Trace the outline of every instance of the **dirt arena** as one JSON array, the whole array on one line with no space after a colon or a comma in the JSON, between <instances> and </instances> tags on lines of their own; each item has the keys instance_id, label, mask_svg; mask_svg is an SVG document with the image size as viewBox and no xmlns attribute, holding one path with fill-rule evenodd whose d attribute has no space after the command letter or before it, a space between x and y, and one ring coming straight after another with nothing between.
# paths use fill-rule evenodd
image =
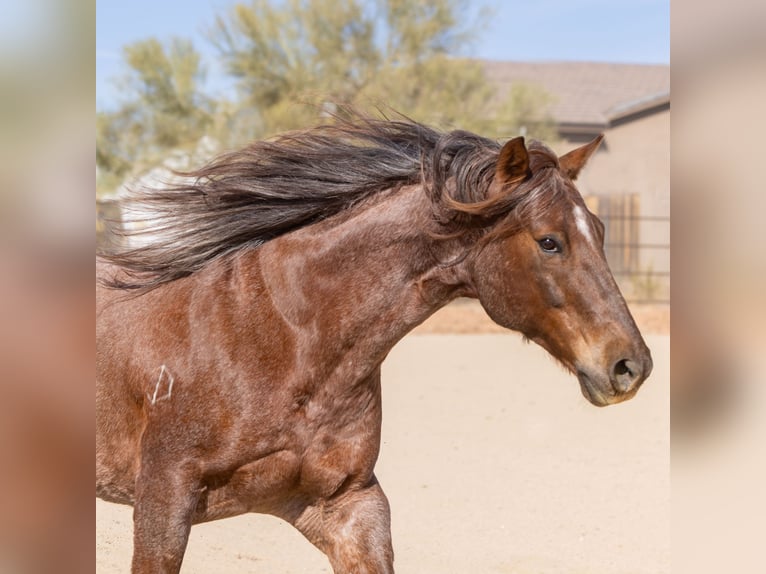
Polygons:
<instances>
[{"instance_id":1,"label":"dirt arena","mask_svg":"<svg viewBox=\"0 0 766 574\"><path fill-rule=\"evenodd\" d=\"M669 513L669 313L666 307L633 309L653 354L655 370L633 401L601 409L591 406L580 394L579 385L540 349L496 328L473 302L458 302L438 313L395 347L383 367L384 417L382 447L376 473L391 503L393 539L398 573L633 574L660 574L670 572ZM278 573L331 572L326 558L287 524L268 516L249 515L193 527L182 573ZM97 572L129 573L132 534L131 509L97 500Z\"/></svg>"}]
</instances>

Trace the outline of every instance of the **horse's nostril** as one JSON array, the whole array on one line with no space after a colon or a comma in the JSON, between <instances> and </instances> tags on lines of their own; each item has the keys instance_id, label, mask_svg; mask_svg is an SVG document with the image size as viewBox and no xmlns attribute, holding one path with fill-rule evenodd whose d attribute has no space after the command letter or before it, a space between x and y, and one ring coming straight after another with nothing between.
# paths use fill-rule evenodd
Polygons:
<instances>
[{"instance_id":1,"label":"horse's nostril","mask_svg":"<svg viewBox=\"0 0 766 574\"><path fill-rule=\"evenodd\" d=\"M630 390L635 383L641 379L642 372L639 364L633 360L627 359L623 359L614 364L613 370L612 383L618 392L626 392Z\"/></svg>"},{"instance_id":2,"label":"horse's nostril","mask_svg":"<svg viewBox=\"0 0 766 574\"><path fill-rule=\"evenodd\" d=\"M632 373L628 363L630 362L624 359L617 362L615 366L614 371L615 375L618 376Z\"/></svg>"}]
</instances>

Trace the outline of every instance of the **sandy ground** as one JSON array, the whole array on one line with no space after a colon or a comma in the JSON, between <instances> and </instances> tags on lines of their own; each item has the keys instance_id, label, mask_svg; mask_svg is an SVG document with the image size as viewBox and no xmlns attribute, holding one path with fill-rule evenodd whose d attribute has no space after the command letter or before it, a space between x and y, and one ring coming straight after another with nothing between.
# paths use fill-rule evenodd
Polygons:
<instances>
[{"instance_id":1,"label":"sandy ground","mask_svg":"<svg viewBox=\"0 0 766 574\"><path fill-rule=\"evenodd\" d=\"M562 371L539 347L523 343L516 334L451 335L412 334L392 351L383 368L384 410L383 443L376 472L391 502L396 567L398 573L659 574L669 572L669 336L647 335L655 363L654 373L633 401L602 409L591 406L581 395L576 380ZM269 516L249 515L193 527L182 573L276 573L331 572L326 558L288 525ZM129 573L132 529L130 508L96 501L98 573Z\"/></svg>"}]
</instances>

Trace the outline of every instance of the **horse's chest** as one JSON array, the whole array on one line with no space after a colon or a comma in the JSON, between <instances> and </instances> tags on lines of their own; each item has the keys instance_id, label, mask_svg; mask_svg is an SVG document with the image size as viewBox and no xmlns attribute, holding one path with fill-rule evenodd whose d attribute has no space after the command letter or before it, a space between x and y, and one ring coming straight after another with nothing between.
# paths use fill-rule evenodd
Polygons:
<instances>
[{"instance_id":1,"label":"horse's chest","mask_svg":"<svg viewBox=\"0 0 766 574\"><path fill-rule=\"evenodd\" d=\"M329 496L342 487L358 481L363 484L371 477L378 454L380 443L380 401L379 388L370 392L347 397L339 396L324 402L318 397L306 404L308 432L304 435L307 439L302 460L300 479L301 488L312 491L321 496Z\"/></svg>"},{"instance_id":2,"label":"horse's chest","mask_svg":"<svg viewBox=\"0 0 766 574\"><path fill-rule=\"evenodd\" d=\"M329 497L343 487L356 483L365 484L372 474L379 447L378 440L367 433L334 437L327 433L320 433L305 452L300 471L300 489L322 498Z\"/></svg>"}]
</instances>

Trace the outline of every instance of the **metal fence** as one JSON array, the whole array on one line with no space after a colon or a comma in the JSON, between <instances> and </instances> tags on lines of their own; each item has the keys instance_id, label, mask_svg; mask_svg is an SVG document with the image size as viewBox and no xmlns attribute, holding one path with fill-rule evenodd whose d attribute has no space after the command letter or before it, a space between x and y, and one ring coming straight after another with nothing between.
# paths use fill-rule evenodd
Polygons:
<instances>
[{"instance_id":1,"label":"metal fence","mask_svg":"<svg viewBox=\"0 0 766 574\"><path fill-rule=\"evenodd\" d=\"M605 225L605 252L612 271L627 300L632 303L670 304L670 217L665 215L653 216L640 214L638 197L634 195L613 195L589 199L589 204Z\"/></svg>"}]
</instances>

